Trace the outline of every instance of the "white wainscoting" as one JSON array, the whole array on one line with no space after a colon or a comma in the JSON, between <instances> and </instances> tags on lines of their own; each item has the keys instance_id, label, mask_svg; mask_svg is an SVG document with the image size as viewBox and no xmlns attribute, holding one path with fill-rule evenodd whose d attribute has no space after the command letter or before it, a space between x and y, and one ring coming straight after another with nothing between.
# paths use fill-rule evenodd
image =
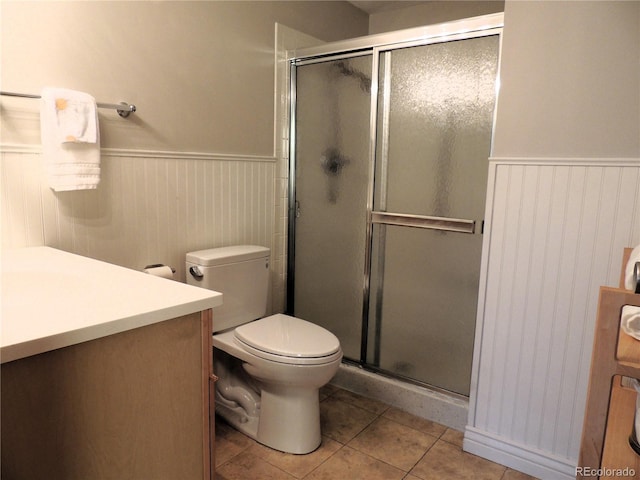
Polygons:
<instances>
[{"instance_id":1,"label":"white wainscoting","mask_svg":"<svg viewBox=\"0 0 640 480\"><path fill-rule=\"evenodd\" d=\"M1 145L0 150L1 159L2 223L2 248L45 245L135 269L142 269L148 264L163 263L176 268L176 279L185 281L184 254L189 251L216 246L247 243L269 246L274 254L281 251L275 234L276 158L267 157L201 153L102 149L101 182L97 190L54 193L47 185L39 147L27 145ZM275 290L283 291L285 258L273 258L272 267Z\"/></svg>"},{"instance_id":2,"label":"white wainscoting","mask_svg":"<svg viewBox=\"0 0 640 480\"><path fill-rule=\"evenodd\" d=\"M623 247L640 245L640 159L494 159L490 164L481 286L477 321L469 421L465 434L464 449L546 480L574 478L582 431L599 286L604 285L618 286Z\"/></svg>"}]
</instances>

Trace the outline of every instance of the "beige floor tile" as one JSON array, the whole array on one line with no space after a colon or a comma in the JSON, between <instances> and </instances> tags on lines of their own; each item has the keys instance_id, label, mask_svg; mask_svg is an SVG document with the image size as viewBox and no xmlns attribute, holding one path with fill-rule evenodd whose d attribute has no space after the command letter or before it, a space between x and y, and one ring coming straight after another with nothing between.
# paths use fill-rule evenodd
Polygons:
<instances>
[{"instance_id":1,"label":"beige floor tile","mask_svg":"<svg viewBox=\"0 0 640 480\"><path fill-rule=\"evenodd\" d=\"M447 429L440 438L443 440L462 448L464 435L464 433L451 428L447 428Z\"/></svg>"},{"instance_id":2,"label":"beige floor tile","mask_svg":"<svg viewBox=\"0 0 640 480\"><path fill-rule=\"evenodd\" d=\"M232 459L220 467L216 469L216 480L296 480L294 477L272 465L257 456L245 451Z\"/></svg>"},{"instance_id":3,"label":"beige floor tile","mask_svg":"<svg viewBox=\"0 0 640 480\"><path fill-rule=\"evenodd\" d=\"M401 480L405 475L403 471L355 450L345 446L336 453L304 479L307 480Z\"/></svg>"},{"instance_id":4,"label":"beige floor tile","mask_svg":"<svg viewBox=\"0 0 640 480\"><path fill-rule=\"evenodd\" d=\"M394 407L390 407L383 415L383 416L392 420L420 431L427 434L437 437L440 437L447 429L447 427L438 423L424 419L403 411Z\"/></svg>"},{"instance_id":5,"label":"beige floor tile","mask_svg":"<svg viewBox=\"0 0 640 480\"><path fill-rule=\"evenodd\" d=\"M215 463L216 467L221 465L248 448L254 443L253 440L233 428L222 420L216 417L215 448Z\"/></svg>"},{"instance_id":6,"label":"beige floor tile","mask_svg":"<svg viewBox=\"0 0 640 480\"><path fill-rule=\"evenodd\" d=\"M319 400L322 401L329 397L330 396L338 390L338 387L333 386L328 384L323 387L320 388L319 393Z\"/></svg>"},{"instance_id":7,"label":"beige floor tile","mask_svg":"<svg viewBox=\"0 0 640 480\"><path fill-rule=\"evenodd\" d=\"M303 478L337 451L343 445L327 437L323 437L321 446L315 451L305 455L295 455L277 451L257 443L250 447L248 451L275 466L299 479Z\"/></svg>"},{"instance_id":8,"label":"beige floor tile","mask_svg":"<svg viewBox=\"0 0 640 480\"><path fill-rule=\"evenodd\" d=\"M392 465L406 472L412 469L431 446L436 442L437 438L421 432L383 417L380 417L351 441L348 446Z\"/></svg>"},{"instance_id":9,"label":"beige floor tile","mask_svg":"<svg viewBox=\"0 0 640 480\"><path fill-rule=\"evenodd\" d=\"M216 480L356 480L361 479L402 480L447 480L451 479L498 480L537 480L529 476L464 452L461 449L463 434L440 424L423 419L377 401L328 385L321 391L321 418L323 433L323 443L319 449L307 455L294 455L282 453L261 445L233 428L220 418L216 418Z\"/></svg>"},{"instance_id":10,"label":"beige floor tile","mask_svg":"<svg viewBox=\"0 0 640 480\"><path fill-rule=\"evenodd\" d=\"M507 468L507 469L503 476L500 480L539 480L535 478L537 477L533 477L523 473Z\"/></svg>"},{"instance_id":11,"label":"beige floor tile","mask_svg":"<svg viewBox=\"0 0 640 480\"><path fill-rule=\"evenodd\" d=\"M439 440L425 455L410 473L424 480L460 480L464 479L483 480L500 480L506 469L505 467L465 452L458 447L446 442Z\"/></svg>"},{"instance_id":12,"label":"beige floor tile","mask_svg":"<svg viewBox=\"0 0 640 480\"><path fill-rule=\"evenodd\" d=\"M321 426L322 434L339 442L345 444L352 439L372 422L378 416L374 413L363 409L337 399L333 396L320 403L321 419Z\"/></svg>"},{"instance_id":13,"label":"beige floor tile","mask_svg":"<svg viewBox=\"0 0 640 480\"><path fill-rule=\"evenodd\" d=\"M383 414L390 406L378 400L372 399L343 389L339 389L333 394L333 398L346 402L363 409L378 414Z\"/></svg>"}]
</instances>

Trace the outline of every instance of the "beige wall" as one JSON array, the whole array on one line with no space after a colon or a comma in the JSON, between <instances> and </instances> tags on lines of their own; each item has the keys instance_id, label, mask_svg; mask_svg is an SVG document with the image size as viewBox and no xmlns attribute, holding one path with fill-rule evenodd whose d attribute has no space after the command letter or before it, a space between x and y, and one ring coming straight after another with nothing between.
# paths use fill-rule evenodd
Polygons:
<instances>
[{"instance_id":1,"label":"beige wall","mask_svg":"<svg viewBox=\"0 0 640 480\"><path fill-rule=\"evenodd\" d=\"M387 32L427 25L441 23L466 18L500 12L504 11L504 1L500 0L476 1L430 1L423 4L412 6L398 10L384 11L370 15L369 22L369 33L374 34Z\"/></svg>"},{"instance_id":2,"label":"beige wall","mask_svg":"<svg viewBox=\"0 0 640 480\"><path fill-rule=\"evenodd\" d=\"M627 157L640 155L640 10L638 2L611 1L525 2L507 2L502 58L501 85L493 155L501 156Z\"/></svg>"},{"instance_id":3,"label":"beige wall","mask_svg":"<svg viewBox=\"0 0 640 480\"><path fill-rule=\"evenodd\" d=\"M102 112L102 147L273 155L274 97L274 23L278 22L327 41L367 34L367 15L345 2L235 2L231 1L173 2L123 1L18 2L2 1L2 90L37 94L43 86L52 85L87 91L103 102L127 101L136 105L140 111L125 124L109 112ZM37 102L26 100L13 101L2 96L3 114L2 142L39 143Z\"/></svg>"},{"instance_id":4,"label":"beige wall","mask_svg":"<svg viewBox=\"0 0 640 480\"><path fill-rule=\"evenodd\" d=\"M346 2L301 1L279 2L253 2L115 1L23 2L1 1L1 90L37 94L47 84L90 92L98 101L111 103L123 100L135 104L139 111L125 120L111 110L99 110L102 153L100 186L94 191L53 193L44 179L40 146L38 101L0 96L1 248L46 245L136 269L158 262L174 266L177 280L185 280L184 253L203 248L246 243L264 245L272 249L273 310L282 311L285 296L287 177L283 137L274 118L281 111L282 98L276 99L275 84L282 85L282 68L276 81L276 60L282 62L283 52L276 53L276 21L279 47L294 48L316 40L297 32L305 32L320 40L331 41L367 34L368 16Z\"/></svg>"}]
</instances>

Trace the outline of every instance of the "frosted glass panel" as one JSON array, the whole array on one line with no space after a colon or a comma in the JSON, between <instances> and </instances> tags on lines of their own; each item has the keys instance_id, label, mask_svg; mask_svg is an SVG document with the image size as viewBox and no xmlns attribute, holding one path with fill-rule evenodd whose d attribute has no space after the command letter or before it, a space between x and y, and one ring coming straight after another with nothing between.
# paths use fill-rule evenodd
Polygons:
<instances>
[{"instance_id":1,"label":"frosted glass panel","mask_svg":"<svg viewBox=\"0 0 640 480\"><path fill-rule=\"evenodd\" d=\"M294 315L327 328L339 338L346 358L360 360L366 230L366 211L369 176L369 129L372 56L367 56L337 60L297 67L296 144L296 200L299 206L295 229L295 250Z\"/></svg>"},{"instance_id":2,"label":"frosted glass panel","mask_svg":"<svg viewBox=\"0 0 640 480\"><path fill-rule=\"evenodd\" d=\"M387 212L473 220L477 222L477 233L468 234L383 225L374 225L367 362L389 372L465 395L469 394L482 242L481 226L484 210L493 118L498 60L498 36L476 38L395 50L381 54L374 209Z\"/></svg>"},{"instance_id":3,"label":"frosted glass panel","mask_svg":"<svg viewBox=\"0 0 640 480\"><path fill-rule=\"evenodd\" d=\"M482 218L491 139L498 57L498 36L485 37L396 50L387 58L390 73L388 123L388 166L385 210L415 214L474 219ZM385 77L380 79L384 86Z\"/></svg>"},{"instance_id":4,"label":"frosted glass panel","mask_svg":"<svg viewBox=\"0 0 640 480\"><path fill-rule=\"evenodd\" d=\"M374 238L385 237L385 243L375 242L373 257L383 256L384 276L377 276L379 265L372 277L372 291L378 291L378 295L372 296L372 314L380 315L376 322L371 322L368 350L368 362L390 372L464 395L469 395L478 283L478 264L483 237L476 235L392 226L375 225Z\"/></svg>"}]
</instances>

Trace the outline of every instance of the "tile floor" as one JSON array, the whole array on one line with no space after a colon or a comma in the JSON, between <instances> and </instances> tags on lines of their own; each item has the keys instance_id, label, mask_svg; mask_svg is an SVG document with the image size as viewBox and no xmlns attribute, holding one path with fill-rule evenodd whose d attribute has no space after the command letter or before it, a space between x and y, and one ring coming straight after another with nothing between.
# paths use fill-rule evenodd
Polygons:
<instances>
[{"instance_id":1,"label":"tile floor","mask_svg":"<svg viewBox=\"0 0 640 480\"><path fill-rule=\"evenodd\" d=\"M317 450L307 455L290 455L270 449L254 441L235 430L218 418L216 424L216 480L361 480L446 480L450 479L499 480L535 480L531 477L462 451L462 433L406 413L375 400L369 399L332 386L326 386L321 393L322 444Z\"/></svg>"}]
</instances>

